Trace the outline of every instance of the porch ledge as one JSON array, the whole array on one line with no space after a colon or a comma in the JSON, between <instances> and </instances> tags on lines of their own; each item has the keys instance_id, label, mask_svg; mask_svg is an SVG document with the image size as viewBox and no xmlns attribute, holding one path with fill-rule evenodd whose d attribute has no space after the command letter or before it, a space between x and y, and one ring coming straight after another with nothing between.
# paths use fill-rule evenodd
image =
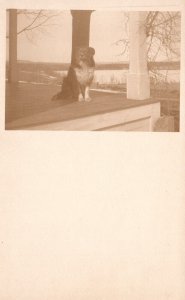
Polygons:
<instances>
[{"instance_id":1,"label":"porch ledge","mask_svg":"<svg viewBox=\"0 0 185 300\"><path fill-rule=\"evenodd\" d=\"M125 99L123 94L113 95L108 94L102 97L94 96L92 102L75 102L65 105L26 117L20 118L16 120L6 123L6 130L80 130L131 130L136 131L140 130L147 131L152 131L155 122L160 116L160 103L157 99L139 100L133 100Z\"/></svg>"}]
</instances>

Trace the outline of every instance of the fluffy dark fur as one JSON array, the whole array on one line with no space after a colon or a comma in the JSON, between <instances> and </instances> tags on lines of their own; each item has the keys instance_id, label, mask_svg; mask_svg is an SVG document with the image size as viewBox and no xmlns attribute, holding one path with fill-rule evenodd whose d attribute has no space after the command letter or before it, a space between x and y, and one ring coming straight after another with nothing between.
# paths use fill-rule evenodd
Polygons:
<instances>
[{"instance_id":1,"label":"fluffy dark fur","mask_svg":"<svg viewBox=\"0 0 185 300\"><path fill-rule=\"evenodd\" d=\"M56 95L51 99L53 100L62 99L74 101L90 101L91 99L89 95L89 87L92 81L94 76L94 72L95 64L93 56L94 56L95 52L94 48L88 47L79 47L75 49L75 51L74 58L68 72L67 77L64 78L61 92Z\"/></svg>"}]
</instances>

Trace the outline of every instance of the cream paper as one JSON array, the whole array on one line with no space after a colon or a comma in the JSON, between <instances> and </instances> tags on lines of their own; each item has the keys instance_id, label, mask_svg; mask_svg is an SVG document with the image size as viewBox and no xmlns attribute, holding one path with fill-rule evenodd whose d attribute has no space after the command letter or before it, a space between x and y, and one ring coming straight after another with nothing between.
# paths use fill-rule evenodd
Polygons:
<instances>
[{"instance_id":1,"label":"cream paper","mask_svg":"<svg viewBox=\"0 0 185 300\"><path fill-rule=\"evenodd\" d=\"M35 1L1 1L0 20L0 45L1 49L0 74L0 187L1 210L0 221L0 258L1 264L0 271L1 277L0 300L57 300L61 299L90 300L100 299L113 300L181 300L185 299L184 274L185 263L184 259L185 243L184 237L185 191L185 133L184 52L184 30L185 26L184 15L184 1L171 0L165 1L92 1ZM4 131L5 97L5 39L6 25L5 12L6 8L63 9L79 8L141 10L182 10L181 105L181 127L179 133L103 132Z\"/></svg>"}]
</instances>

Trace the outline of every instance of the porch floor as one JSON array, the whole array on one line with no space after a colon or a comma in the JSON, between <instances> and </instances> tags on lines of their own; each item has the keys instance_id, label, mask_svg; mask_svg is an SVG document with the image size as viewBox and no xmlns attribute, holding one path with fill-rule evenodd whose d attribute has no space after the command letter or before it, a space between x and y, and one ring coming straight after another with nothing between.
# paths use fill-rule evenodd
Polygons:
<instances>
[{"instance_id":1,"label":"porch floor","mask_svg":"<svg viewBox=\"0 0 185 300\"><path fill-rule=\"evenodd\" d=\"M142 100L128 100L125 93L111 94L107 92L103 92L91 91L91 96L94 100L90 102L75 102L67 103L64 101L59 100L55 101L50 101L53 95L60 91L60 87L52 85L37 85L29 83L25 83L11 84L7 83L6 88L6 114L5 118L6 122L6 129L20 129L23 127L39 125L62 121L70 120L110 112L141 106L147 104L158 102L160 102L154 99L140 101Z\"/></svg>"}]
</instances>

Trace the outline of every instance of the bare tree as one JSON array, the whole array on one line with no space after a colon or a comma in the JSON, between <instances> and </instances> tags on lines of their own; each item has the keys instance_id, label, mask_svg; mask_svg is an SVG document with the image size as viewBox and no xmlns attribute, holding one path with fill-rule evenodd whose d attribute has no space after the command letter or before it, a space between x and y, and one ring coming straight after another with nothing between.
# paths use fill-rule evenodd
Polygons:
<instances>
[{"instance_id":1,"label":"bare tree","mask_svg":"<svg viewBox=\"0 0 185 300\"><path fill-rule=\"evenodd\" d=\"M172 61L175 60L180 61L180 21L181 19L180 12L149 12L147 16L146 23L146 29L148 48L148 55L149 69L151 73L151 78L153 86L161 88L162 86L167 91L170 87L168 80L168 76L170 67ZM159 70L157 65L153 64L158 58L160 60L164 60L169 63L165 65L165 69L162 72Z\"/></svg>"},{"instance_id":2,"label":"bare tree","mask_svg":"<svg viewBox=\"0 0 185 300\"><path fill-rule=\"evenodd\" d=\"M48 33L48 28L51 26L59 26L59 22L57 22L57 17L61 17L62 13L61 11L38 10L26 10L20 9L22 10L17 10L17 14L18 18L24 18L24 26L20 28L18 27L17 35L24 33L31 43L32 42L34 41L34 37L36 33ZM9 38L9 36L6 37Z\"/></svg>"},{"instance_id":3,"label":"bare tree","mask_svg":"<svg viewBox=\"0 0 185 300\"><path fill-rule=\"evenodd\" d=\"M179 48L180 38L180 12L161 12L156 11L152 12L148 12L145 23L146 29L147 40L148 48L148 62L155 61L161 56L165 59L170 60L175 57L179 60L180 54ZM126 55L129 50L129 43L128 28L129 14L124 12L123 22L124 30L124 37L117 41L115 45L122 45L122 51L119 55Z\"/></svg>"},{"instance_id":4,"label":"bare tree","mask_svg":"<svg viewBox=\"0 0 185 300\"><path fill-rule=\"evenodd\" d=\"M180 12L170 12L149 12L146 19L146 30L148 46L148 61L156 61L159 54L164 57L169 61L174 58L179 59L180 55L179 47L180 39Z\"/></svg>"},{"instance_id":5,"label":"bare tree","mask_svg":"<svg viewBox=\"0 0 185 300\"><path fill-rule=\"evenodd\" d=\"M170 64L169 63L173 60L180 61L180 26L181 16L180 12L171 11L171 12L156 11L152 11L147 14L145 23L147 40L147 51L148 67L151 73L153 85L157 85L163 83L168 87L168 76ZM123 18L123 25L124 35L121 39L116 42L116 45L122 45L122 51L120 55L128 56L129 50L129 13L125 12ZM165 66L165 71L161 72L160 73L159 64L154 63L157 61L162 61L162 60L167 62Z\"/></svg>"}]
</instances>

